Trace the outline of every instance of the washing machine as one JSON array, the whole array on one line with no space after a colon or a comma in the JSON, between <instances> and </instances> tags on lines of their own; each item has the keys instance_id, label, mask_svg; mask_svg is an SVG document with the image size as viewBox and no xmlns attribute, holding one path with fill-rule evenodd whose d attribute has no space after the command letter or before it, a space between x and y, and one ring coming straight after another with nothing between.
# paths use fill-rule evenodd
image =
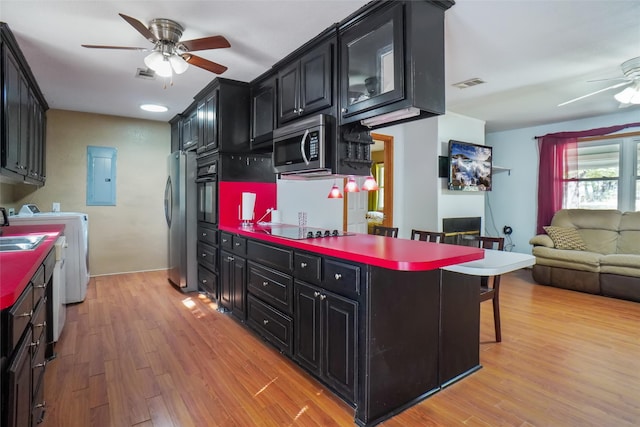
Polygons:
<instances>
[{"instance_id":1,"label":"washing machine","mask_svg":"<svg viewBox=\"0 0 640 427\"><path fill-rule=\"evenodd\" d=\"M40 212L35 205L24 205L19 214L10 217L10 224L17 225L61 224L65 226L64 235L66 239L66 248L65 263L66 275L64 304L76 303L84 301L90 276L89 263L89 252L88 217L87 213L69 212Z\"/></svg>"}]
</instances>

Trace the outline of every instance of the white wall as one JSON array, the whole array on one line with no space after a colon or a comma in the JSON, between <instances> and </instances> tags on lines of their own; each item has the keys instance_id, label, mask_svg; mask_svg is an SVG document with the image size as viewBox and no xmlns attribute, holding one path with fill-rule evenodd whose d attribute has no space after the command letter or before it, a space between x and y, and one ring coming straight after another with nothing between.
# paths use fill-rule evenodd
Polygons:
<instances>
[{"instance_id":1,"label":"white wall","mask_svg":"<svg viewBox=\"0 0 640 427\"><path fill-rule=\"evenodd\" d=\"M538 156L537 141L533 138L549 133L565 131L579 131L628 123L637 122L640 115L637 108L631 107L629 111L593 118L570 121L500 132L486 134L486 145L494 146L493 159L495 165L511 168L511 175L505 172L494 175L494 189L488 195L486 207L488 225L493 232L493 222L501 235L503 226L508 225L514 229L511 236L514 252L531 253L531 247L528 242L536 232ZM493 217L491 222L491 212Z\"/></svg>"},{"instance_id":2,"label":"white wall","mask_svg":"<svg viewBox=\"0 0 640 427\"><path fill-rule=\"evenodd\" d=\"M430 230L439 229L437 203L439 187L438 178L438 118L436 117L378 129L374 132L381 134L394 136L394 178L393 189L394 193L393 226L399 227L399 238L410 238L411 228Z\"/></svg>"},{"instance_id":3,"label":"white wall","mask_svg":"<svg viewBox=\"0 0 640 427\"><path fill-rule=\"evenodd\" d=\"M447 189L447 178L438 178L438 186L439 190L437 203L438 213L438 230L442 230L442 219L457 217L481 217L484 230L481 234L490 235L486 230L485 209L485 199L487 192L473 192L451 191ZM480 120L449 112L438 118L438 136L439 140L438 153L444 156L448 156L448 141L451 139L483 145L485 144L485 122Z\"/></svg>"}]
</instances>

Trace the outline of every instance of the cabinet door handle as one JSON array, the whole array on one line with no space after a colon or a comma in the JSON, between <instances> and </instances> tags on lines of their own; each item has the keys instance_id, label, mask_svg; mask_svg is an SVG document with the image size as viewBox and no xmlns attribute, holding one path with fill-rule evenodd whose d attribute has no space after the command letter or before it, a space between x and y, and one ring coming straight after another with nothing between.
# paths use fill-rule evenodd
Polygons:
<instances>
[{"instance_id":1,"label":"cabinet door handle","mask_svg":"<svg viewBox=\"0 0 640 427\"><path fill-rule=\"evenodd\" d=\"M207 282L207 280L206 279L202 279L201 282L202 284L206 284Z\"/></svg>"},{"instance_id":2,"label":"cabinet door handle","mask_svg":"<svg viewBox=\"0 0 640 427\"><path fill-rule=\"evenodd\" d=\"M37 341L33 342L32 341L29 345L33 347L35 346L35 347L39 346L40 342L39 338Z\"/></svg>"},{"instance_id":3,"label":"cabinet door handle","mask_svg":"<svg viewBox=\"0 0 640 427\"><path fill-rule=\"evenodd\" d=\"M342 277L343 276L339 273L337 273L334 275L335 279L336 280L340 280Z\"/></svg>"},{"instance_id":4,"label":"cabinet door handle","mask_svg":"<svg viewBox=\"0 0 640 427\"><path fill-rule=\"evenodd\" d=\"M46 288L47 285L45 284L41 285L34 286L36 287L34 288L43 289L41 288Z\"/></svg>"},{"instance_id":5,"label":"cabinet door handle","mask_svg":"<svg viewBox=\"0 0 640 427\"><path fill-rule=\"evenodd\" d=\"M223 238L222 241L223 243L227 243L228 239Z\"/></svg>"},{"instance_id":6,"label":"cabinet door handle","mask_svg":"<svg viewBox=\"0 0 640 427\"><path fill-rule=\"evenodd\" d=\"M46 401L42 401L44 402L35 405L34 408L42 408L46 407Z\"/></svg>"},{"instance_id":7,"label":"cabinet door handle","mask_svg":"<svg viewBox=\"0 0 640 427\"><path fill-rule=\"evenodd\" d=\"M37 324L34 326L40 328L46 327L47 324L45 320L43 323Z\"/></svg>"},{"instance_id":8,"label":"cabinet door handle","mask_svg":"<svg viewBox=\"0 0 640 427\"><path fill-rule=\"evenodd\" d=\"M33 314L33 310L29 311L31 312L27 312L14 316L17 317L31 317Z\"/></svg>"},{"instance_id":9,"label":"cabinet door handle","mask_svg":"<svg viewBox=\"0 0 640 427\"><path fill-rule=\"evenodd\" d=\"M263 281L262 284L263 287L269 286L267 285L269 284L268 281Z\"/></svg>"},{"instance_id":10,"label":"cabinet door handle","mask_svg":"<svg viewBox=\"0 0 640 427\"><path fill-rule=\"evenodd\" d=\"M322 294L321 296L320 294L320 300L322 300L326 299L326 295Z\"/></svg>"},{"instance_id":11,"label":"cabinet door handle","mask_svg":"<svg viewBox=\"0 0 640 427\"><path fill-rule=\"evenodd\" d=\"M348 109L346 108L342 108L341 111L343 113L347 113L348 111Z\"/></svg>"},{"instance_id":12,"label":"cabinet door handle","mask_svg":"<svg viewBox=\"0 0 640 427\"><path fill-rule=\"evenodd\" d=\"M228 256L227 259L229 261L234 261L234 257Z\"/></svg>"},{"instance_id":13,"label":"cabinet door handle","mask_svg":"<svg viewBox=\"0 0 640 427\"><path fill-rule=\"evenodd\" d=\"M304 109L303 108L299 108L298 110L298 114L302 114L304 111Z\"/></svg>"},{"instance_id":14,"label":"cabinet door handle","mask_svg":"<svg viewBox=\"0 0 640 427\"><path fill-rule=\"evenodd\" d=\"M314 297L316 297L320 296L320 292L316 291L314 293Z\"/></svg>"},{"instance_id":15,"label":"cabinet door handle","mask_svg":"<svg viewBox=\"0 0 640 427\"><path fill-rule=\"evenodd\" d=\"M240 244L241 243L237 242L235 244L236 247L240 246Z\"/></svg>"},{"instance_id":16,"label":"cabinet door handle","mask_svg":"<svg viewBox=\"0 0 640 427\"><path fill-rule=\"evenodd\" d=\"M206 237L207 235L208 234L203 232L202 235L202 237Z\"/></svg>"},{"instance_id":17,"label":"cabinet door handle","mask_svg":"<svg viewBox=\"0 0 640 427\"><path fill-rule=\"evenodd\" d=\"M307 267L307 263L302 262L301 265L300 263L301 268L305 268Z\"/></svg>"},{"instance_id":18,"label":"cabinet door handle","mask_svg":"<svg viewBox=\"0 0 640 427\"><path fill-rule=\"evenodd\" d=\"M266 326L269 322L269 320L265 319L263 321L264 326L265 324Z\"/></svg>"},{"instance_id":19,"label":"cabinet door handle","mask_svg":"<svg viewBox=\"0 0 640 427\"><path fill-rule=\"evenodd\" d=\"M207 254L206 253L202 253L201 256L204 258L206 258Z\"/></svg>"},{"instance_id":20,"label":"cabinet door handle","mask_svg":"<svg viewBox=\"0 0 640 427\"><path fill-rule=\"evenodd\" d=\"M33 368L42 368L40 367L44 368L47 364L47 361L46 360L41 363L34 365Z\"/></svg>"}]
</instances>

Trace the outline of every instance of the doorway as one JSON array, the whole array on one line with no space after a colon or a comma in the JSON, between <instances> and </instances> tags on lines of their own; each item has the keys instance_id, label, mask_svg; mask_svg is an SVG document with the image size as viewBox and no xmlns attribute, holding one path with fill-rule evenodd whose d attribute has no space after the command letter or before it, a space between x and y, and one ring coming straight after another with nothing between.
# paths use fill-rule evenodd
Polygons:
<instances>
[{"instance_id":1,"label":"doorway","mask_svg":"<svg viewBox=\"0 0 640 427\"><path fill-rule=\"evenodd\" d=\"M380 187L379 192L372 192L369 196L369 211L382 212L382 225L388 227L393 227L393 173L394 167L393 160L394 156L393 149L393 136L375 133L371 133L371 136L374 141L372 148L372 159L376 159L372 166L372 171Z\"/></svg>"}]
</instances>

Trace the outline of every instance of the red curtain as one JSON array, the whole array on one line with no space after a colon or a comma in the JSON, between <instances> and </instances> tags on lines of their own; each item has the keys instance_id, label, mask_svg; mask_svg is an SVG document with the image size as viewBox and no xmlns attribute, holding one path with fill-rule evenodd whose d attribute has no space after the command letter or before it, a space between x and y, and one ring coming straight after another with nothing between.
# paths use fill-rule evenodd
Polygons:
<instances>
[{"instance_id":1,"label":"red curtain","mask_svg":"<svg viewBox=\"0 0 640 427\"><path fill-rule=\"evenodd\" d=\"M556 211L562 208L563 194L563 180L567 165L572 159L568 158L569 153L577 153L576 146L578 138L605 135L632 127L640 127L640 122L576 132L560 132L536 137L538 140L540 156L539 163L538 194L537 233L544 233L543 226L550 224L552 218Z\"/></svg>"}]
</instances>

